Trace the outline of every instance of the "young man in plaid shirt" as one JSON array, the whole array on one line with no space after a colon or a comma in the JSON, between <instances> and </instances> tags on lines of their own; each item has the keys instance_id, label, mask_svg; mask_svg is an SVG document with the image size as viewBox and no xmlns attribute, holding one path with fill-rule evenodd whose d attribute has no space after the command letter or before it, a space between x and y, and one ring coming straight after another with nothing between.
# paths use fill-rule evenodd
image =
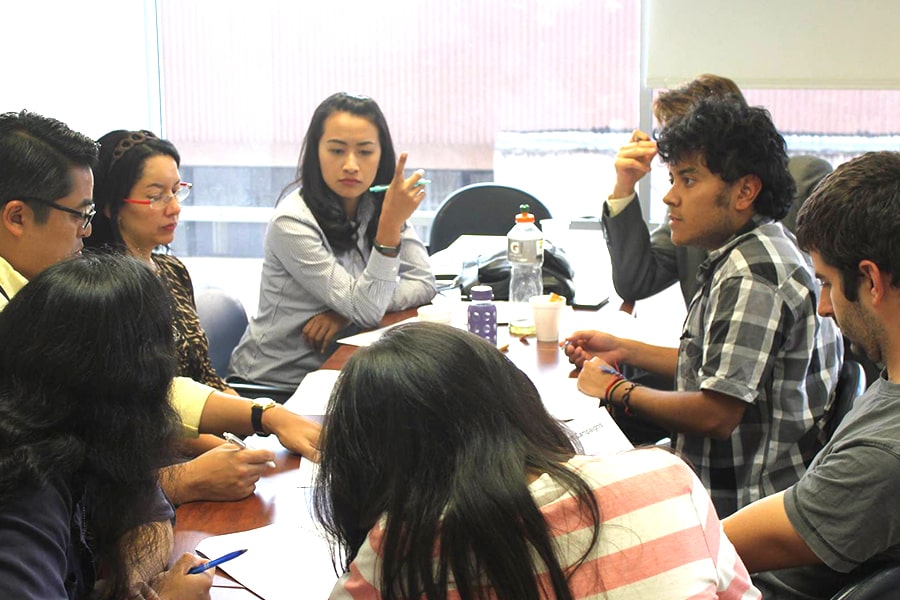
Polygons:
<instances>
[{"instance_id":1,"label":"young man in plaid shirt","mask_svg":"<svg viewBox=\"0 0 900 600\"><path fill-rule=\"evenodd\" d=\"M776 222L789 212L795 185L788 171L785 144L765 110L726 100L712 99L699 102L688 114L668 122L658 137L659 154L667 164L672 187L666 195L672 244L698 246L710 251L698 274L698 291L691 302L678 349L656 347L594 331L575 332L566 342L571 361L582 367L578 386L585 392L622 409L627 414L637 414L672 431L675 450L692 464L712 497L719 515L724 517L755 500L784 489L796 482L822 444L820 433L829 412L842 356L842 343L832 323L815 314L819 289L808 257L799 250L792 235ZM624 380L611 366L623 363L673 377L676 391L656 391Z\"/></svg>"}]
</instances>

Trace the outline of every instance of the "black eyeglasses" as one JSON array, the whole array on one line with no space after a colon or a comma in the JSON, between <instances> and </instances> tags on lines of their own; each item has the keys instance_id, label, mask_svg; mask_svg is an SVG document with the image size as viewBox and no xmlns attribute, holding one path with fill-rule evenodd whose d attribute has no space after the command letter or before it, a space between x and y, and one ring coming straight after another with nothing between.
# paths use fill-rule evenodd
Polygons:
<instances>
[{"instance_id":1,"label":"black eyeglasses","mask_svg":"<svg viewBox=\"0 0 900 600\"><path fill-rule=\"evenodd\" d=\"M83 220L82 229L87 229L90 225L96 213L95 204L90 204L87 211L82 212L68 207L63 206L51 201L40 198L30 197L21 197L20 200L27 202L35 202L79 217Z\"/></svg>"}]
</instances>

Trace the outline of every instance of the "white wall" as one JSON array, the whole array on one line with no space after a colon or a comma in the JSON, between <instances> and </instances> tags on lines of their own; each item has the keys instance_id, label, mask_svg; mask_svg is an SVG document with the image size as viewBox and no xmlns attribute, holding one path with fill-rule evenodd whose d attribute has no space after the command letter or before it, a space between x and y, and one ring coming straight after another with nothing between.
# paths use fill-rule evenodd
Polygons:
<instances>
[{"instance_id":1,"label":"white wall","mask_svg":"<svg viewBox=\"0 0 900 600\"><path fill-rule=\"evenodd\" d=\"M702 73L726 74L744 88L900 89L900 34L900 3L895 0L645 0L644 37L647 46L646 63L647 84L654 88L666 88L689 80Z\"/></svg>"},{"instance_id":2,"label":"white wall","mask_svg":"<svg viewBox=\"0 0 900 600\"><path fill-rule=\"evenodd\" d=\"M23 108L59 119L74 129L94 138L118 128L160 130L159 98L155 8L153 0L82 0L75 2L60 0L19 0L4 3L0 10L3 32L0 36L0 54L3 58L0 74L0 112L17 111Z\"/></svg>"}]
</instances>

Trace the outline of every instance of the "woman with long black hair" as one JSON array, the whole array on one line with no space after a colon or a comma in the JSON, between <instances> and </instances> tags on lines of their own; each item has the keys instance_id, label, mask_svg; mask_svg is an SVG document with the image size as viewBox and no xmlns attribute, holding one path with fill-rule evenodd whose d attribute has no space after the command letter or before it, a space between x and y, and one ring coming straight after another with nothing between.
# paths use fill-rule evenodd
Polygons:
<instances>
[{"instance_id":1,"label":"woman with long black hair","mask_svg":"<svg viewBox=\"0 0 900 600\"><path fill-rule=\"evenodd\" d=\"M189 575L186 571L204 561L191 555L183 555L168 572L160 573L171 553L173 511L158 487L158 469L169 462L178 421L169 401L169 389L175 370L172 329L167 295L158 278L137 260L111 254L73 258L47 268L15 295L0 316L0 477L0 597L28 600L105 598L154 597L173 599L207 598L212 574Z\"/></svg>"},{"instance_id":2,"label":"woman with long black hair","mask_svg":"<svg viewBox=\"0 0 900 600\"><path fill-rule=\"evenodd\" d=\"M405 152L397 160L385 117L374 99L337 92L322 102L315 111L305 137L293 190L279 200L267 230L258 310L231 358L230 373L246 381L295 389L307 373L318 368L336 347L333 343L339 334L347 335L365 327L377 327L385 313L426 305L437 292L425 248L408 221L425 196L421 170L404 179ZM385 191L370 191L376 185L389 185Z\"/></svg>"},{"instance_id":3,"label":"woman with long black hair","mask_svg":"<svg viewBox=\"0 0 900 600\"><path fill-rule=\"evenodd\" d=\"M760 598L747 572L725 535L704 487L682 460L662 449L643 449L612 456L581 456L564 428L547 413L533 384L497 348L472 334L435 323L415 323L392 328L374 345L357 351L342 371L328 406L315 504L317 517L340 547L339 560L345 571L331 598L424 598L573 599Z\"/></svg>"}]
</instances>

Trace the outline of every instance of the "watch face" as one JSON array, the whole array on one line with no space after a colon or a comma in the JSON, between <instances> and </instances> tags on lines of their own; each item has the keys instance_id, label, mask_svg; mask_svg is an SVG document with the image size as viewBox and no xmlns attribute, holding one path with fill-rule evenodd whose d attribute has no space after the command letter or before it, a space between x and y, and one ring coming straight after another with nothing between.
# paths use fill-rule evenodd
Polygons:
<instances>
[{"instance_id":1,"label":"watch face","mask_svg":"<svg viewBox=\"0 0 900 600\"><path fill-rule=\"evenodd\" d=\"M277 403L273 399L267 398L257 398L252 402L256 405L260 407L264 410L272 407Z\"/></svg>"}]
</instances>

